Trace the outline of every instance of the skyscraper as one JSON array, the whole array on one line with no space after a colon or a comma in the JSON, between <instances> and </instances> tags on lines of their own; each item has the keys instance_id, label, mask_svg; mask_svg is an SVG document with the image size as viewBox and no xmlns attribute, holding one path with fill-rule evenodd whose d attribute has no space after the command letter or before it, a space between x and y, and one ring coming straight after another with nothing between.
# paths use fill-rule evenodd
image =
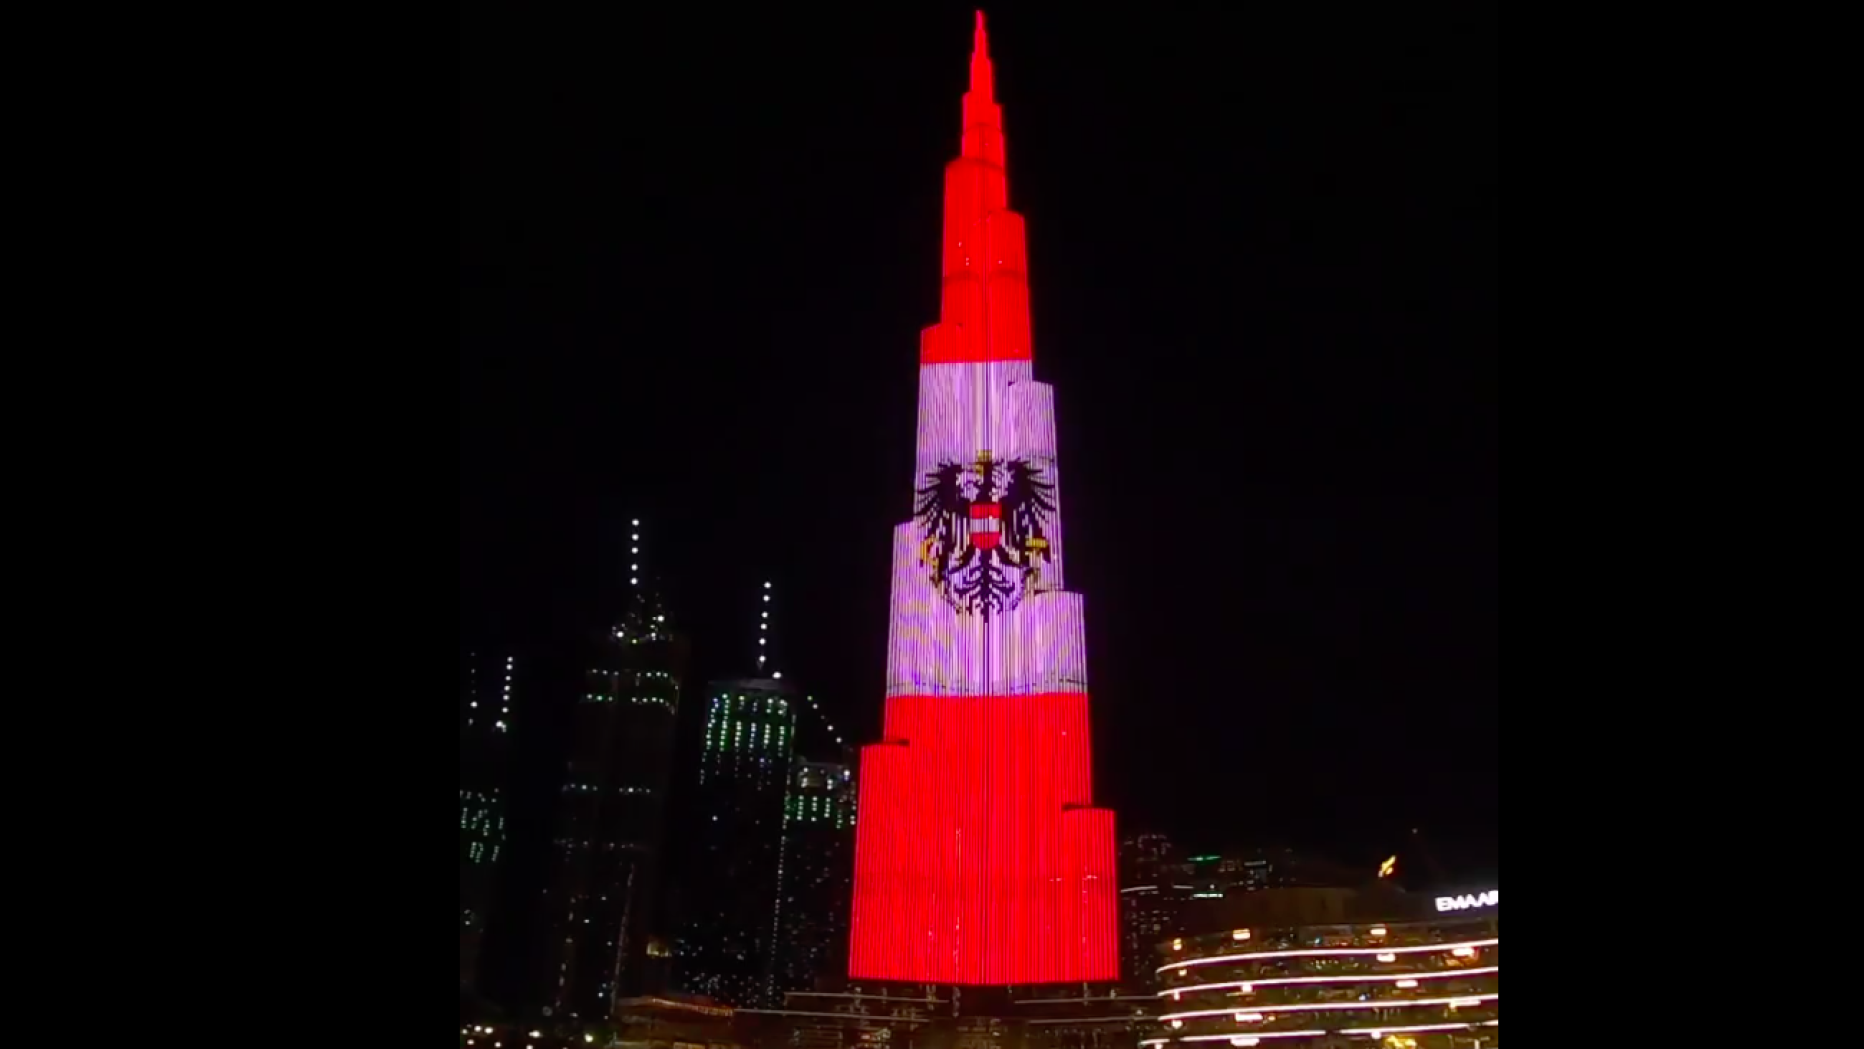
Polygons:
<instances>
[{"instance_id":1,"label":"skyscraper","mask_svg":"<svg viewBox=\"0 0 1864 1049\"><path fill-rule=\"evenodd\" d=\"M494 892L498 865L505 851L509 731L519 674L516 656L505 652L475 651L466 653L461 668L460 732L460 810L461 984L470 988L477 982L479 953Z\"/></svg>"},{"instance_id":2,"label":"skyscraper","mask_svg":"<svg viewBox=\"0 0 1864 1049\"><path fill-rule=\"evenodd\" d=\"M605 1020L616 998L640 993L649 929L655 914L675 725L687 652L684 640L674 633L658 593L639 583L639 574L630 577L637 588L622 622L585 653L577 669L580 688L573 717L571 750L561 788L554 877L545 899L548 922L544 950L548 1002L556 1016ZM636 520L631 535L632 571L639 573L641 524Z\"/></svg>"},{"instance_id":3,"label":"skyscraper","mask_svg":"<svg viewBox=\"0 0 1864 1049\"><path fill-rule=\"evenodd\" d=\"M979 985L1115 980L1119 973L1113 813L1093 805L1082 597L1065 589L1052 388L1033 379L1022 216L1008 209L1003 137L982 13L978 13L960 153L945 172L941 319L922 333L913 517L895 529L884 739L862 749L850 969L853 978Z\"/></svg>"},{"instance_id":4,"label":"skyscraper","mask_svg":"<svg viewBox=\"0 0 1864 1049\"><path fill-rule=\"evenodd\" d=\"M856 787L852 770L846 763L797 761L792 768L785 804L780 871L778 922L774 964L775 992L829 989L816 986L820 979L845 974L849 910L852 895L853 843L856 821Z\"/></svg>"},{"instance_id":5,"label":"skyscraper","mask_svg":"<svg viewBox=\"0 0 1864 1049\"><path fill-rule=\"evenodd\" d=\"M673 970L680 989L734 1005L752 1006L770 999L777 928L784 808L794 743L798 696L786 682L765 678L711 682L703 744L696 775L687 784L681 822L674 836L685 845L679 892L680 930L674 949Z\"/></svg>"},{"instance_id":6,"label":"skyscraper","mask_svg":"<svg viewBox=\"0 0 1864 1049\"><path fill-rule=\"evenodd\" d=\"M1157 987L1156 946L1162 941L1184 931L1184 919L1193 889L1169 839L1161 833L1143 833L1127 837L1120 845L1120 893L1124 956L1123 961L1128 989L1151 989Z\"/></svg>"}]
</instances>

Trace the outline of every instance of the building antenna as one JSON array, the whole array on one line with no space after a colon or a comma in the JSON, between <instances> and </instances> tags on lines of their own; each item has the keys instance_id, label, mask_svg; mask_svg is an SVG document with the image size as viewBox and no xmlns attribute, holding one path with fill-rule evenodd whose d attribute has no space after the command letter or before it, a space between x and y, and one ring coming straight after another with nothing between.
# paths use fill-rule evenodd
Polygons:
<instances>
[{"instance_id":1,"label":"building antenna","mask_svg":"<svg viewBox=\"0 0 1864 1049\"><path fill-rule=\"evenodd\" d=\"M757 666L759 676L767 676L777 679L781 679L781 672L775 668L773 651L770 643L773 600L773 583L766 580L762 586L757 638Z\"/></svg>"},{"instance_id":2,"label":"building antenna","mask_svg":"<svg viewBox=\"0 0 1864 1049\"><path fill-rule=\"evenodd\" d=\"M660 596L650 585L642 582L646 578L642 520L633 517L630 521L628 560L628 598L623 612L621 625L615 628L614 637L628 643L644 640L664 639L669 629Z\"/></svg>"}]
</instances>

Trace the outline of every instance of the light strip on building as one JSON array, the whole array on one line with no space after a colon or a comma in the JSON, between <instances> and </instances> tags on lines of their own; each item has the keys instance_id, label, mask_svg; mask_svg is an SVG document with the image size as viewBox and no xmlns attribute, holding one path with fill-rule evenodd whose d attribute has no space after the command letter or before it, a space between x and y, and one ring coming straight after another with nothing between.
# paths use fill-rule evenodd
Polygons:
<instances>
[{"instance_id":1,"label":"light strip on building","mask_svg":"<svg viewBox=\"0 0 1864 1049\"><path fill-rule=\"evenodd\" d=\"M1343 1029L1332 1033L1341 1034L1368 1034L1375 1038L1382 1038L1385 1034L1453 1030L1468 1030L1480 1027L1499 1027L1499 1020L1481 1023L1421 1025L1374 1028ZM1229 1035L1205 1035L1187 1036L1179 1041L1211 1041L1243 1037L1257 1039L1268 1037L1285 1037L1324 1034L1324 1031L1294 1031L1257 1033L1245 1036ZM1144 1046L1157 1046L1171 1044L1173 1039L1162 1038L1142 1040L1137 1045Z\"/></svg>"},{"instance_id":2,"label":"light strip on building","mask_svg":"<svg viewBox=\"0 0 1864 1049\"><path fill-rule=\"evenodd\" d=\"M1466 1023L1454 1023L1452 1024L1440 1024L1366 1028L1343 1029L1335 1033L1344 1034L1366 1034L1378 1039L1388 1034L1429 1032L1472 1029L1481 1025Z\"/></svg>"},{"instance_id":3,"label":"light strip on building","mask_svg":"<svg viewBox=\"0 0 1864 1049\"><path fill-rule=\"evenodd\" d=\"M1377 955L1383 953L1424 953L1450 951L1465 947L1472 948L1498 945L1498 938L1451 943L1403 947L1349 948L1321 948L1225 955L1177 962L1158 967L1156 971L1162 973L1167 971L1191 966L1293 957Z\"/></svg>"},{"instance_id":4,"label":"light strip on building","mask_svg":"<svg viewBox=\"0 0 1864 1049\"><path fill-rule=\"evenodd\" d=\"M846 1020L853 1019L866 1022L885 1023L922 1024L932 1022L929 1018L892 1015L876 1015L851 1013L774 1009L734 1008L734 1013L779 1016L795 1016ZM902 1004L913 1004L908 1000L900 1000Z\"/></svg>"},{"instance_id":5,"label":"light strip on building","mask_svg":"<svg viewBox=\"0 0 1864 1049\"><path fill-rule=\"evenodd\" d=\"M1386 974L1338 975L1302 977L1267 978L1195 985L1159 992L1158 997L1172 996L1177 1001L1176 995L1207 990L1275 985L1396 981L1408 979L1439 979L1497 973L1498 965L1460 970Z\"/></svg>"},{"instance_id":6,"label":"light strip on building","mask_svg":"<svg viewBox=\"0 0 1864 1049\"><path fill-rule=\"evenodd\" d=\"M1498 999L1498 993L1484 995L1443 997L1428 999L1381 999L1369 1001L1326 1002L1286 1005L1252 1005L1249 1011L1262 1013L1324 1011L1397 1008L1458 1003L1477 1003ZM1162 1022L1207 1017L1232 1015L1237 1011L1233 1008L1167 1014L1157 1018Z\"/></svg>"},{"instance_id":7,"label":"light strip on building","mask_svg":"<svg viewBox=\"0 0 1864 1049\"><path fill-rule=\"evenodd\" d=\"M1242 1036L1232 1034L1210 1035L1196 1035L1183 1037L1178 1041L1187 1042L1216 1041L1229 1042L1232 1038L1241 1037L1261 1039L1318 1036L1326 1034L1325 1030L1300 1030L1283 1032L1255 1032Z\"/></svg>"},{"instance_id":8,"label":"light strip on building","mask_svg":"<svg viewBox=\"0 0 1864 1049\"><path fill-rule=\"evenodd\" d=\"M1105 995L1096 997L1019 999L1013 1000L1012 1004L1023 1005L1037 1005L1061 1003L1080 1003L1114 1001L1155 1001L1155 995Z\"/></svg>"}]
</instances>

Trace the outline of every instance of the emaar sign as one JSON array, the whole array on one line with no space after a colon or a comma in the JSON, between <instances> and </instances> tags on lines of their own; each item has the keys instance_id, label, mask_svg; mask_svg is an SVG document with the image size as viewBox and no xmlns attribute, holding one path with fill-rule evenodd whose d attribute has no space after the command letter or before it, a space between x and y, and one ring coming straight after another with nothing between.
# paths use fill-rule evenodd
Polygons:
<instances>
[{"instance_id":1,"label":"emaar sign","mask_svg":"<svg viewBox=\"0 0 1864 1049\"><path fill-rule=\"evenodd\" d=\"M1498 890L1489 890L1476 894L1466 894L1458 896L1442 896L1435 898L1436 908L1439 912L1456 911L1498 906Z\"/></svg>"}]
</instances>

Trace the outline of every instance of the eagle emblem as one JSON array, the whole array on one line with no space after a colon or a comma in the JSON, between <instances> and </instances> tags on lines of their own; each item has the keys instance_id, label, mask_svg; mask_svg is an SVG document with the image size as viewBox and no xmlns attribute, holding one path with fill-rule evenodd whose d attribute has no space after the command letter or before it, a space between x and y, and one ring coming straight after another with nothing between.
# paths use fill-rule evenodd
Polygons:
<instances>
[{"instance_id":1,"label":"eagle emblem","mask_svg":"<svg viewBox=\"0 0 1864 1049\"><path fill-rule=\"evenodd\" d=\"M1053 482L1045 479L1045 467L1020 458L999 461L983 450L972 463L943 462L925 475L925 485L918 488L915 513L921 539L919 565L956 611L986 618L1015 608L1028 592L1042 592L1041 569L1051 561L1048 533L1056 509Z\"/></svg>"}]
</instances>

